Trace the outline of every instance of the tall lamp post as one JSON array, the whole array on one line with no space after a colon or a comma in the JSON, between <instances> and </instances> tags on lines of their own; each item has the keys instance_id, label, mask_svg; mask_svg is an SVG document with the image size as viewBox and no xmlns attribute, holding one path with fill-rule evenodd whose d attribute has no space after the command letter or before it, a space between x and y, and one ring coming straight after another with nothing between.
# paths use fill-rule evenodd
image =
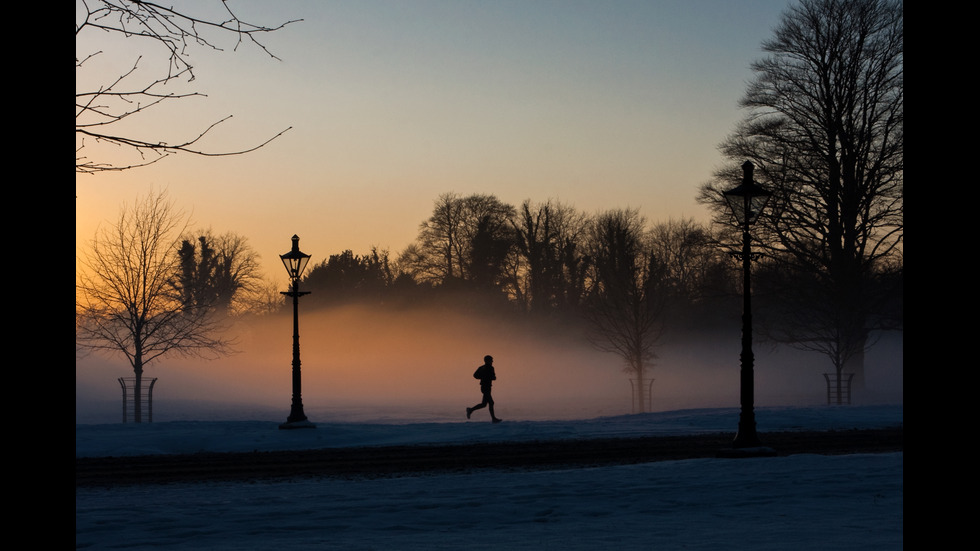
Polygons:
<instances>
[{"instance_id":1,"label":"tall lamp post","mask_svg":"<svg viewBox=\"0 0 980 551\"><path fill-rule=\"evenodd\" d=\"M300 251L298 245L299 237L295 234L292 238L292 247L290 251L280 256L291 280L291 290L280 293L293 298L293 335L292 358L292 400L290 413L285 423L279 425L279 429L308 428L315 428L314 424L308 421L304 413L301 396L301 369L298 324L298 300L300 296L308 294L310 292L300 292L298 282L311 256Z\"/></svg>"},{"instance_id":2,"label":"tall lamp post","mask_svg":"<svg viewBox=\"0 0 980 551\"><path fill-rule=\"evenodd\" d=\"M751 259L750 240L750 227L757 219L771 197L771 193L753 181L753 164L747 160L742 166L743 172L743 179L741 184L723 193L742 231L742 243L741 258L743 266L743 304L741 350L740 393L741 410L738 428L733 447L740 449L762 447L757 434L754 410L754 358L752 347L751 293L750 280Z\"/></svg>"}]
</instances>

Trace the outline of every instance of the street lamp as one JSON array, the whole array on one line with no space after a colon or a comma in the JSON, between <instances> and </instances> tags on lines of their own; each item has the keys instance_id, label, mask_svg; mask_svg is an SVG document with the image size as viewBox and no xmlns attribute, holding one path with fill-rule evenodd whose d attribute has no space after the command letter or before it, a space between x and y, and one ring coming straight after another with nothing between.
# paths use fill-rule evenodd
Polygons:
<instances>
[{"instance_id":1,"label":"street lamp","mask_svg":"<svg viewBox=\"0 0 980 551\"><path fill-rule=\"evenodd\" d=\"M280 256L291 281L291 290L280 293L293 298L293 347L292 370L292 400L290 413L285 423L279 425L279 429L308 428L315 428L314 424L308 421L304 413L301 396L301 371L298 324L298 298L303 295L309 294L309 292L300 292L298 286L299 280L311 256L300 251L298 247L299 237L295 234L292 238L292 247L290 251Z\"/></svg>"},{"instance_id":2,"label":"street lamp","mask_svg":"<svg viewBox=\"0 0 980 551\"><path fill-rule=\"evenodd\" d=\"M749 228L755 222L770 199L771 193L753 182L753 164L747 160L742 166L743 172L743 179L741 184L723 193L742 231L742 245L741 258L743 266L743 303L741 351L740 394L741 410L738 428L733 447L738 449L762 447L757 434L754 410L754 356L752 350L752 331L750 273L751 257Z\"/></svg>"}]
</instances>

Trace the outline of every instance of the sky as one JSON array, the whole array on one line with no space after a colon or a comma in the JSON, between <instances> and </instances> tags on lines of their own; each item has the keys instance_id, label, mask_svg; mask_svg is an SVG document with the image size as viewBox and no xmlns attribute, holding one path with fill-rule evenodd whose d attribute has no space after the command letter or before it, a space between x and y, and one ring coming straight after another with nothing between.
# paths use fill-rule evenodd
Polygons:
<instances>
[{"instance_id":1,"label":"sky","mask_svg":"<svg viewBox=\"0 0 980 551\"><path fill-rule=\"evenodd\" d=\"M614 208L637 208L652 223L680 217L707 220L708 212L694 200L699 187L723 161L716 148L743 115L736 104L752 75L749 67L789 3L785 0L500 1L390 0L261 2L256 0L233 0L230 5L242 19L270 25L303 19L261 39L279 61L248 45L219 52L191 48L197 79L184 89L207 94L158 108L123 127L141 136L175 142L191 138L211 123L232 114L201 143L211 151L247 150L288 127L287 132L260 150L244 155L218 158L177 155L145 168L94 175L76 175L76 250L82 255L99 224L113 224L122 207L151 192L164 191L191 218L192 227L244 235L260 257L267 278L285 283L287 277L276 256L289 250L294 233L313 264L348 249L363 255L373 247L389 250L393 258L413 241L439 194L491 194L510 204L558 200L588 214ZM87 32L76 37L76 53L105 52L76 73L77 89L112 79L144 55L139 65L150 75L164 61L155 50L140 51L135 40L112 40L101 33ZM94 158L115 158L116 153L88 144L84 152Z\"/></svg>"},{"instance_id":2,"label":"sky","mask_svg":"<svg viewBox=\"0 0 980 551\"><path fill-rule=\"evenodd\" d=\"M273 481L187 483L106 488L75 488L75 548L217 550L265 549L424 550L495 549L629 550L633 549L684 550L751 549L757 551L852 549L874 551L904 548L904 452L829 456L812 454L738 459L710 458L625 465L523 471L511 469L367 479L320 478ZM386 424L342 422L321 423L313 430L282 431L271 421L76 425L76 457L297 449L431 443L453 443L735 432L737 408L674 411L571 422L476 422ZM903 426L903 407L898 406L759 408L756 413L761 440L770 431L867 429Z\"/></svg>"}]
</instances>

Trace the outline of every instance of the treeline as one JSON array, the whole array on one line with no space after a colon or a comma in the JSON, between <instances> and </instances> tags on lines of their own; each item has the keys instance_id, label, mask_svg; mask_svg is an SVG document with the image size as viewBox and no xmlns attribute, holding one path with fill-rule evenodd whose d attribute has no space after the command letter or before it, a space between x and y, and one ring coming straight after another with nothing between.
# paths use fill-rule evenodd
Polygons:
<instances>
[{"instance_id":1,"label":"treeline","mask_svg":"<svg viewBox=\"0 0 980 551\"><path fill-rule=\"evenodd\" d=\"M658 303L660 317L668 317L674 325L700 325L739 314L737 267L715 233L708 227L692 220L671 220L650 225L636 209L620 209L588 214L554 200L537 203L527 200L516 207L487 194L461 195L448 193L436 198L431 216L420 224L417 238L393 259L388 251L375 248L361 256L347 249L310 266L301 280L301 288L312 293L304 299L304 307L324 307L355 303L378 308L403 308L418 305L440 304L457 308L509 313L537 320L584 318L604 300L608 301L615 293L639 295L644 290L652 303Z\"/></svg>"},{"instance_id":2,"label":"treeline","mask_svg":"<svg viewBox=\"0 0 980 551\"><path fill-rule=\"evenodd\" d=\"M741 313L741 263L732 256L738 249L738 236L722 225L711 226L687 219L650 223L635 209L613 209L589 214L557 201L534 202L528 199L516 207L488 194L459 195L449 192L435 199L431 215L420 223L417 238L397 255L376 247L361 255L346 249L310 265L301 280L304 310L355 304L379 310L437 306L487 315L509 316L540 324L582 322L592 336L607 333L593 343L602 348L618 334L627 340L654 341L665 331L734 327ZM172 286L184 310L198 306L231 314L271 312L282 306L281 292L260 276L257 256L241 236L203 231L183 237L178 253L181 262ZM781 341L802 341L816 329L833 333L841 323L837 309L821 310L832 294L817 273L796 269L771 251L754 258L756 314L759 335ZM881 264L869 272L862 286L864 295L876 295L872 307L877 327L902 327L903 266Z\"/></svg>"}]
</instances>

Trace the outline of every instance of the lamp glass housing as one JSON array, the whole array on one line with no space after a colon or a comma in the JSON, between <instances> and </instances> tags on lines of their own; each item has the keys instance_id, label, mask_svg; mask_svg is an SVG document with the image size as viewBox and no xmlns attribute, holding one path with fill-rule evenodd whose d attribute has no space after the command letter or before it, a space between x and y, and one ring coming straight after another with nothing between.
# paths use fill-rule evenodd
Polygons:
<instances>
[{"instance_id":1,"label":"lamp glass housing","mask_svg":"<svg viewBox=\"0 0 980 551\"><path fill-rule=\"evenodd\" d=\"M310 255L301 252L298 247L299 236L294 235L292 239L292 249L287 253L279 255L289 275L290 279L295 280L301 276L309 260Z\"/></svg>"},{"instance_id":2,"label":"lamp glass housing","mask_svg":"<svg viewBox=\"0 0 980 551\"><path fill-rule=\"evenodd\" d=\"M754 224L771 197L771 193L752 182L751 189L746 189L748 186L741 184L735 188L727 191L723 194L738 222L741 226Z\"/></svg>"},{"instance_id":3,"label":"lamp glass housing","mask_svg":"<svg viewBox=\"0 0 980 551\"><path fill-rule=\"evenodd\" d=\"M755 223L768 202L772 194L767 190L753 181L753 171L754 167L751 162L747 161L743 164L743 179L741 184L723 193L724 198L733 212L740 226L747 226Z\"/></svg>"}]
</instances>

